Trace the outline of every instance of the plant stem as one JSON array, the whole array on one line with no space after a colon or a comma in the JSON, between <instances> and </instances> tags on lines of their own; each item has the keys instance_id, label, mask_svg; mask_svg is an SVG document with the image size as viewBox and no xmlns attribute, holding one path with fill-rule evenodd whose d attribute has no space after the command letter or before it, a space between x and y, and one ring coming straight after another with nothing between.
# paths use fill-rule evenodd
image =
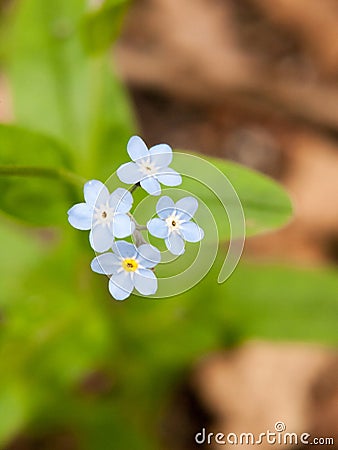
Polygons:
<instances>
[{"instance_id":1,"label":"plant stem","mask_svg":"<svg viewBox=\"0 0 338 450\"><path fill-rule=\"evenodd\" d=\"M60 169L47 167L21 166L9 165L4 166L0 164L0 176L6 176L29 177L38 177L63 180L69 184L82 187L86 180L82 177L74 173L64 169Z\"/></svg>"},{"instance_id":2,"label":"plant stem","mask_svg":"<svg viewBox=\"0 0 338 450\"><path fill-rule=\"evenodd\" d=\"M143 244L145 244L147 243L142 234L136 227L132 235L135 241L135 246L138 247Z\"/></svg>"},{"instance_id":3,"label":"plant stem","mask_svg":"<svg viewBox=\"0 0 338 450\"><path fill-rule=\"evenodd\" d=\"M136 230L140 231L144 231L147 230L147 227L142 225L136 224Z\"/></svg>"},{"instance_id":4,"label":"plant stem","mask_svg":"<svg viewBox=\"0 0 338 450\"><path fill-rule=\"evenodd\" d=\"M132 193L140 186L140 183L139 182L135 184L129 188L129 192Z\"/></svg>"},{"instance_id":5,"label":"plant stem","mask_svg":"<svg viewBox=\"0 0 338 450\"><path fill-rule=\"evenodd\" d=\"M138 247L143 244L147 243L143 237L141 231L142 230L146 230L147 228L146 226L140 225L138 223L131 213L127 213L131 219L135 224L135 229L132 235L134 238L136 247Z\"/></svg>"}]
</instances>

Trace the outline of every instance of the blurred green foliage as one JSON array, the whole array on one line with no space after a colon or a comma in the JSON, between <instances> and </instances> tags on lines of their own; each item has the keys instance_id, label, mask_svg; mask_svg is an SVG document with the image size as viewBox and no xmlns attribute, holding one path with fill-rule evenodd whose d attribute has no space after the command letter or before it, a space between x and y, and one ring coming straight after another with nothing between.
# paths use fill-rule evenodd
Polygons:
<instances>
[{"instance_id":1,"label":"blurred green foliage","mask_svg":"<svg viewBox=\"0 0 338 450\"><path fill-rule=\"evenodd\" d=\"M82 37L85 48L89 54L95 54L106 50L118 36L121 29L124 16L131 1L129 0L111 0L103 3L101 7L87 13L84 18L82 24Z\"/></svg>"},{"instance_id":2,"label":"blurred green foliage","mask_svg":"<svg viewBox=\"0 0 338 450\"><path fill-rule=\"evenodd\" d=\"M238 344L248 338L295 339L335 344L337 307L336 296L338 284L335 272L242 264L225 284L217 285L216 278L219 262L198 286L186 293L167 300L152 300L133 296L125 302L114 302L107 291L106 280L90 271L89 264L93 254L89 247L87 234L71 229L66 220L66 210L76 201L81 201L81 177L105 179L126 159L125 144L136 128L132 111L125 89L109 67L109 55L103 53L88 54L83 44L84 22L95 49L103 49L115 34L93 37L90 33L100 33L100 21L91 27L91 20L103 20L105 28L114 2L107 2L98 12L87 12L84 0L23 1L16 3L8 18L11 26L6 26L7 49L4 62L13 92L17 126L0 126L0 208L3 212L0 225L1 258L0 263L1 352L0 391L0 445L4 447L14 436L21 433L35 434L71 430L82 449L158 449L157 430L160 415L168 401L173 387L199 357L207 352ZM282 225L289 219L291 212L290 201L281 187L271 180L242 167L219 160L210 160L230 178L242 200L250 235ZM210 204L210 192L197 192ZM186 183L185 188L193 190L200 187ZM113 27L121 27L119 19L112 22ZM95 375L104 382L95 382ZM28 227L24 222L38 227Z\"/></svg>"},{"instance_id":3,"label":"blurred green foliage","mask_svg":"<svg viewBox=\"0 0 338 450\"><path fill-rule=\"evenodd\" d=\"M16 9L8 19L12 22L7 39L7 52L5 56L13 94L17 122L32 129L42 131L60 139L74 150L76 170L88 178L93 177L104 178L110 176L112 164L119 164L119 147L135 130L134 118L122 84L109 68L111 64L106 54L91 58L86 54L81 37L81 22L86 16L86 2L82 0L52 0L47 2L42 0L18 2Z\"/></svg>"}]
</instances>

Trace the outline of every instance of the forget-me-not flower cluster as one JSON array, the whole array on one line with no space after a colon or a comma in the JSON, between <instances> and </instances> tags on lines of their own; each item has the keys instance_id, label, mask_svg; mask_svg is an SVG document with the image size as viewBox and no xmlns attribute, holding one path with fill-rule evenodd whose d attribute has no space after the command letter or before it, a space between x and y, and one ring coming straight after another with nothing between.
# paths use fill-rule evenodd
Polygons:
<instances>
[{"instance_id":1,"label":"forget-me-not flower cluster","mask_svg":"<svg viewBox=\"0 0 338 450\"><path fill-rule=\"evenodd\" d=\"M88 181L84 186L84 202L74 205L68 212L69 224L80 230L89 230L89 242L94 251L100 254L93 259L91 267L94 272L107 275L109 279L109 291L116 300L123 300L129 297L134 289L142 295L151 295L157 293L158 281L154 272L161 259L159 250L145 241L142 235L140 244L140 230L146 228L137 224L130 212L133 205L132 191L139 186L151 195L161 195L161 185L170 186L179 186L182 181L181 175L169 167L173 158L172 148L166 144L155 145L149 149L140 137L134 135L128 142L127 151L132 161L121 165L117 171L118 178L124 183L133 185L130 190L119 188L110 193L107 187L101 182L97 180ZM175 203L169 196L161 196L157 202L156 211L158 217L152 218L145 225L151 235L164 239L167 248L173 255L181 255L185 250L185 242L199 242L204 236L204 232L192 219L198 207L198 201L191 196L180 199ZM135 238L138 232L137 245L120 239L131 237Z\"/></svg>"}]
</instances>

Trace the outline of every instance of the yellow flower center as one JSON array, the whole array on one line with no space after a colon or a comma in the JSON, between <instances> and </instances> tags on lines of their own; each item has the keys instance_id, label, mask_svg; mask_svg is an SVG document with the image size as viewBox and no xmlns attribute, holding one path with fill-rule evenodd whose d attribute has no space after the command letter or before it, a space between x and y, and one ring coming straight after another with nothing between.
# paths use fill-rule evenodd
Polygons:
<instances>
[{"instance_id":1,"label":"yellow flower center","mask_svg":"<svg viewBox=\"0 0 338 450\"><path fill-rule=\"evenodd\" d=\"M138 267L138 263L135 259L127 258L128 259L124 259L122 263L123 269L129 272L134 272L136 271Z\"/></svg>"}]
</instances>

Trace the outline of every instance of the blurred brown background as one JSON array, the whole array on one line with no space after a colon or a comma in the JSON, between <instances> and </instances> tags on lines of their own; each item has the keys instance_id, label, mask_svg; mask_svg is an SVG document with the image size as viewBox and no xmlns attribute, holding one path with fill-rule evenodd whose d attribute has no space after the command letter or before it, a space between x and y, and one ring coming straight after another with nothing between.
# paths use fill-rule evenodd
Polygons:
<instances>
[{"instance_id":1,"label":"blurred brown background","mask_svg":"<svg viewBox=\"0 0 338 450\"><path fill-rule=\"evenodd\" d=\"M150 144L162 141L169 142L176 148L192 149L236 161L274 177L286 186L294 202L295 220L281 231L248 240L246 244L245 259L279 261L302 266L336 265L338 258L338 36L338 0L137 0L128 15L123 35L114 51L121 75L126 81L130 90L143 134ZM211 356L199 364L173 402L173 411L164 427L164 438L170 448L190 449L192 434L208 424L213 431L258 433L273 428L274 421L281 420L290 425L288 431L308 432L320 436L330 435L338 429L338 359L335 351L309 345L257 343L248 344L237 350Z\"/></svg>"}]
</instances>

